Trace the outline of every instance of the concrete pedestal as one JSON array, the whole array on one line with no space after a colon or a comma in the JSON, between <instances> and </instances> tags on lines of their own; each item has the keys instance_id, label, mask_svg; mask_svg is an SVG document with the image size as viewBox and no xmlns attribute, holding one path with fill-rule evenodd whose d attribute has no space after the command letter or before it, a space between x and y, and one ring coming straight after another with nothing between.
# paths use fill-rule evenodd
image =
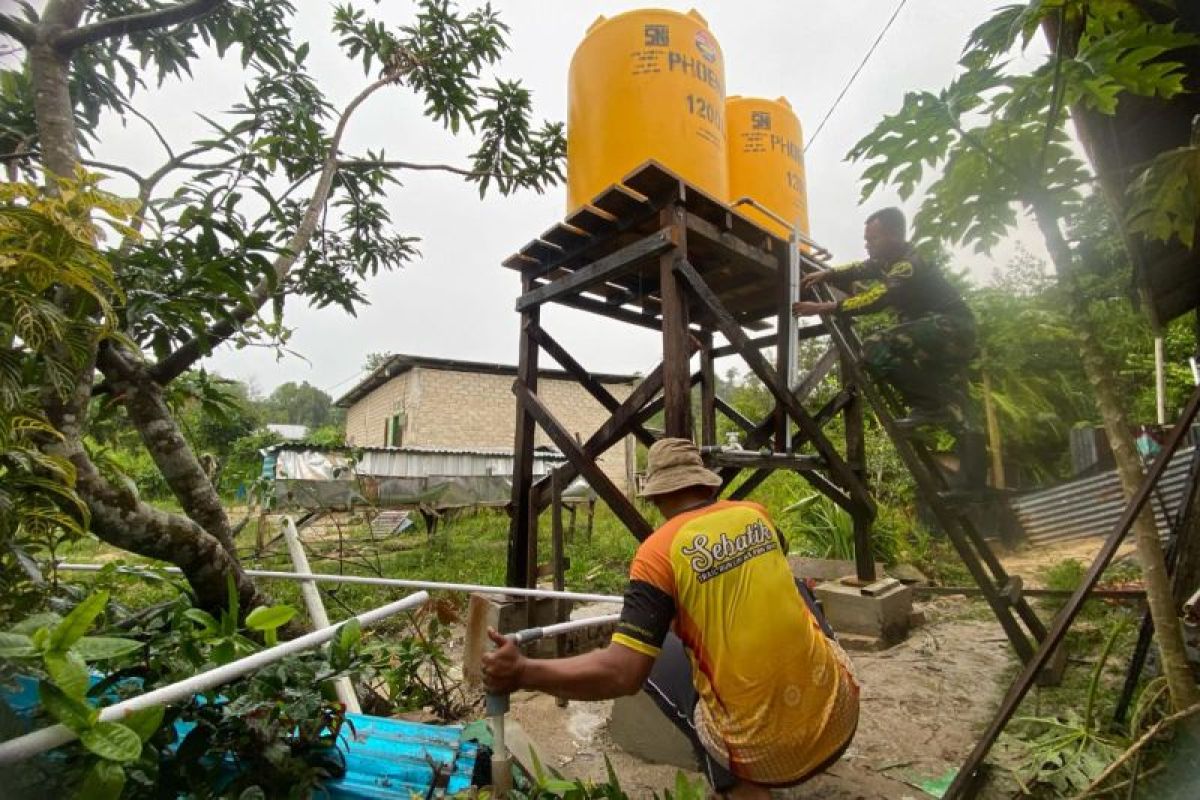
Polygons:
<instances>
[{"instance_id":1,"label":"concrete pedestal","mask_svg":"<svg viewBox=\"0 0 1200 800\"><path fill-rule=\"evenodd\" d=\"M647 762L665 764L692 771L698 770L698 765L692 745L687 738L661 711L645 692L614 699L609 725L609 733L613 741L625 751Z\"/></svg>"},{"instance_id":2,"label":"concrete pedestal","mask_svg":"<svg viewBox=\"0 0 1200 800\"><path fill-rule=\"evenodd\" d=\"M836 633L876 639L884 646L895 644L907 638L912 612L912 589L896 581L888 579L866 586L851 585L844 579L820 584L814 590L829 623Z\"/></svg>"}]
</instances>

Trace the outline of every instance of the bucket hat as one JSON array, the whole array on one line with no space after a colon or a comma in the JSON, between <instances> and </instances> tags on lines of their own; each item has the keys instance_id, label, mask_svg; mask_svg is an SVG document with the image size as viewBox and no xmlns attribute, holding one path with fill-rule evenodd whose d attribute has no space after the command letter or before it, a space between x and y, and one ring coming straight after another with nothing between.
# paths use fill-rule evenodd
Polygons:
<instances>
[{"instance_id":1,"label":"bucket hat","mask_svg":"<svg viewBox=\"0 0 1200 800\"><path fill-rule=\"evenodd\" d=\"M722 478L704 466L699 450L692 441L682 438L664 438L654 443L648 451L647 464L647 478L640 494L643 498L670 493L692 486L719 487L722 483Z\"/></svg>"}]
</instances>

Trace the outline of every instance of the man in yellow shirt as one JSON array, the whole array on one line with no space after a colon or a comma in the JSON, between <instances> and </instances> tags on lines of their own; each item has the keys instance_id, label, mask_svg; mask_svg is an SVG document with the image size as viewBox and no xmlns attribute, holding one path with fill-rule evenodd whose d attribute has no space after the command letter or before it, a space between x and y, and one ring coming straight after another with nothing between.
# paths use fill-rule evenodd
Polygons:
<instances>
[{"instance_id":1,"label":"man in yellow shirt","mask_svg":"<svg viewBox=\"0 0 1200 800\"><path fill-rule=\"evenodd\" d=\"M621 617L610 647L567 659L526 659L512 643L490 630L497 649L483 657L483 680L490 691L537 690L572 699L598 700L645 691L694 744L702 769L716 792L731 798L769 798L769 788L799 784L836 762L849 744L858 722L859 691L848 660L821 618L806 588L794 580L783 551L783 540L764 509L755 503L714 500L721 478L704 467L697 447L689 440L668 438L655 443L649 450L647 480L642 495L653 501L668 521L641 544L632 564Z\"/></svg>"}]
</instances>

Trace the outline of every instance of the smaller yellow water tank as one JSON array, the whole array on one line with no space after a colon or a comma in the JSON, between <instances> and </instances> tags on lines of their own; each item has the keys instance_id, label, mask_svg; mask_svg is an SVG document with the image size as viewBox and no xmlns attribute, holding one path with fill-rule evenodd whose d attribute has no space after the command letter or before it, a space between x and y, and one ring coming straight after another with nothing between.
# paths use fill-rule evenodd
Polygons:
<instances>
[{"instance_id":1,"label":"smaller yellow water tank","mask_svg":"<svg viewBox=\"0 0 1200 800\"><path fill-rule=\"evenodd\" d=\"M803 137L800 123L787 100L731 96L726 103L726 117L728 129L729 199L732 204L744 197L749 197L807 236L809 229L806 179L803 156ZM791 231L776 220L752 207L743 204L736 209L785 239Z\"/></svg>"},{"instance_id":2,"label":"smaller yellow water tank","mask_svg":"<svg viewBox=\"0 0 1200 800\"><path fill-rule=\"evenodd\" d=\"M567 211L580 207L647 160L654 159L720 201L725 202L728 182L725 122L725 85L723 56L703 17L694 10L686 14L656 9L630 11L611 18L600 17L588 30L572 59L568 79L567 162Z\"/></svg>"}]
</instances>

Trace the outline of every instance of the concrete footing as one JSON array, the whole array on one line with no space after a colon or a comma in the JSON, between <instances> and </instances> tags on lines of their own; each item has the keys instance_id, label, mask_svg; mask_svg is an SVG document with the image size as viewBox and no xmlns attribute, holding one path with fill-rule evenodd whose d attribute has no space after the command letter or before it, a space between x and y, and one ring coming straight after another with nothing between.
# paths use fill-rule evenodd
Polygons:
<instances>
[{"instance_id":1,"label":"concrete footing","mask_svg":"<svg viewBox=\"0 0 1200 800\"><path fill-rule=\"evenodd\" d=\"M688 739L663 713L644 691L633 695L614 699L608 730L613 741L625 751L647 762L665 764L692 771L698 769L698 763L692 746Z\"/></svg>"},{"instance_id":2,"label":"concrete footing","mask_svg":"<svg viewBox=\"0 0 1200 800\"><path fill-rule=\"evenodd\" d=\"M819 584L814 592L829 623L836 633L877 641L881 646L889 646L904 640L907 636L912 618L912 589L892 579L885 579L860 587L844 579ZM873 649L865 646L857 649Z\"/></svg>"}]
</instances>

